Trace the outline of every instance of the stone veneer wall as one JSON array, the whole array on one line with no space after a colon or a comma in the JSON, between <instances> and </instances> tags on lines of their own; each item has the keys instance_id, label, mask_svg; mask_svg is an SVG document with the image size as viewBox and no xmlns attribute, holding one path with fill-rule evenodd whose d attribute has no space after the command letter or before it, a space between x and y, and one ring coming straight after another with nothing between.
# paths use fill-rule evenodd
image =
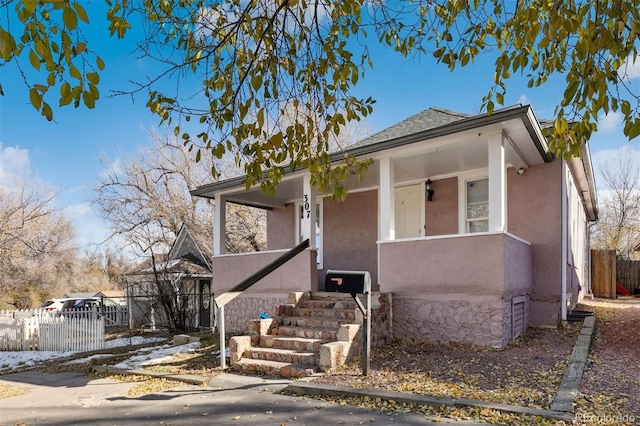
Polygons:
<instances>
[{"instance_id":1,"label":"stone veneer wall","mask_svg":"<svg viewBox=\"0 0 640 426\"><path fill-rule=\"evenodd\" d=\"M438 300L432 295L428 298L422 298L418 295L409 298L402 295L394 295L393 302L393 333L396 338L419 342L447 342L462 343L485 347L503 348L508 343L511 332L510 318L506 318L505 312L511 312L510 308L506 309L510 302L494 299L481 302L476 298L471 302L462 298L456 299ZM508 326L509 334L504 333Z\"/></svg>"},{"instance_id":2,"label":"stone veneer wall","mask_svg":"<svg viewBox=\"0 0 640 426\"><path fill-rule=\"evenodd\" d=\"M371 334L372 332L371 345L374 347L379 347L390 341L392 337L392 305L393 301L392 294L388 293L372 292L372 304L371 313L372 317L371 326Z\"/></svg>"},{"instance_id":3,"label":"stone veneer wall","mask_svg":"<svg viewBox=\"0 0 640 426\"><path fill-rule=\"evenodd\" d=\"M271 317L276 317L277 306L288 303L288 294L261 294L251 293L251 294L240 296L228 303L225 307L225 332L230 333L247 333L250 328L250 321L257 319L262 312L266 312Z\"/></svg>"}]
</instances>

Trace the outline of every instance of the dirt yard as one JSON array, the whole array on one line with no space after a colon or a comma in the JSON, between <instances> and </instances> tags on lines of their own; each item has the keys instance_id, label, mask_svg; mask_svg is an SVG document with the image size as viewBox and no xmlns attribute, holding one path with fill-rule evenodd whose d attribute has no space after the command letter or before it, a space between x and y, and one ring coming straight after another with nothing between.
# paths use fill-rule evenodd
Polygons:
<instances>
[{"instance_id":1,"label":"dirt yard","mask_svg":"<svg viewBox=\"0 0 640 426\"><path fill-rule=\"evenodd\" d=\"M443 397L459 397L548 409L556 393L582 322L569 322L557 329L531 329L502 351L473 349L452 345L448 346L424 344L396 344L373 351L370 376L363 378L360 364L355 364L339 372L319 378L315 381L334 385L381 389ZM637 364L640 359L640 299L627 298L615 300L587 300L579 308L596 312L596 331L581 385L576 410L576 424L640 424L640 371ZM500 418L496 413L477 413L472 410L457 410L443 415L507 424L546 423L540 419Z\"/></svg>"},{"instance_id":2,"label":"dirt yard","mask_svg":"<svg viewBox=\"0 0 640 426\"><path fill-rule=\"evenodd\" d=\"M578 401L578 413L582 413L585 419L589 416L595 416L594 420L606 421L608 416L624 416L620 419L635 417L635 422L640 425L640 298L625 298L613 300L603 299L585 300L581 307L596 312L596 330L587 364L580 387L580 397Z\"/></svg>"},{"instance_id":3,"label":"dirt yard","mask_svg":"<svg viewBox=\"0 0 640 426\"><path fill-rule=\"evenodd\" d=\"M321 383L362 388L372 388L442 397L463 398L497 402L530 407L548 409L554 398L582 323L571 322L558 329L544 329L530 328L513 343L502 350L476 349L457 345L396 343L372 351L370 375L364 377L359 363L314 380Z\"/></svg>"}]
</instances>

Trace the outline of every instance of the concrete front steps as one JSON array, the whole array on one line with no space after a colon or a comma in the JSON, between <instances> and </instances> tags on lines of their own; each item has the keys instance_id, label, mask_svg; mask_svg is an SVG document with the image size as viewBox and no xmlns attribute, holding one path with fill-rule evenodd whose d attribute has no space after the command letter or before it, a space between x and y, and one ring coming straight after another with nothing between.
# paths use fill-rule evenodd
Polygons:
<instances>
[{"instance_id":1,"label":"concrete front steps","mask_svg":"<svg viewBox=\"0 0 640 426\"><path fill-rule=\"evenodd\" d=\"M256 373L295 378L306 377L322 371L327 371L344 364L346 360L361 355L361 346L356 343L356 338L361 339L362 315L350 295L331 293L315 292L311 293L293 293L289 295L289 304L278 306L276 318L260 319L251 321L250 335L232 337L230 341L231 367L240 372Z\"/></svg>"}]
</instances>

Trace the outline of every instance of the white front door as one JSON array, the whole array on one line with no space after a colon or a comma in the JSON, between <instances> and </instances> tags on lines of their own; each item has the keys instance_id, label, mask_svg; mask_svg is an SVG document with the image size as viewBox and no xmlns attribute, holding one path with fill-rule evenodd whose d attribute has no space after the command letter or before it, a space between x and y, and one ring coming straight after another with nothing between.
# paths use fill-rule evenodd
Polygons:
<instances>
[{"instance_id":1,"label":"white front door","mask_svg":"<svg viewBox=\"0 0 640 426\"><path fill-rule=\"evenodd\" d=\"M424 190L422 184L404 186L395 188L394 196L395 214L395 239L420 237L424 235L424 211L423 207Z\"/></svg>"}]
</instances>

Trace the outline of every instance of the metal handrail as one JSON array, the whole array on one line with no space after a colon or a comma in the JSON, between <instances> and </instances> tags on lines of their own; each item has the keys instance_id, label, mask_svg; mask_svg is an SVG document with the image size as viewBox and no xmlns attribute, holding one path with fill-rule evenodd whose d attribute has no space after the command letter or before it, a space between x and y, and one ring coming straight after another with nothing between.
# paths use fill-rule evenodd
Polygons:
<instances>
[{"instance_id":1,"label":"metal handrail","mask_svg":"<svg viewBox=\"0 0 640 426\"><path fill-rule=\"evenodd\" d=\"M309 247L309 239L308 238L259 270L230 289L214 299L214 302L218 311L216 318L218 318L218 329L220 337L220 349L221 369L226 370L226 357L225 331L224 322L224 306L266 276L286 263L302 251Z\"/></svg>"}]
</instances>

